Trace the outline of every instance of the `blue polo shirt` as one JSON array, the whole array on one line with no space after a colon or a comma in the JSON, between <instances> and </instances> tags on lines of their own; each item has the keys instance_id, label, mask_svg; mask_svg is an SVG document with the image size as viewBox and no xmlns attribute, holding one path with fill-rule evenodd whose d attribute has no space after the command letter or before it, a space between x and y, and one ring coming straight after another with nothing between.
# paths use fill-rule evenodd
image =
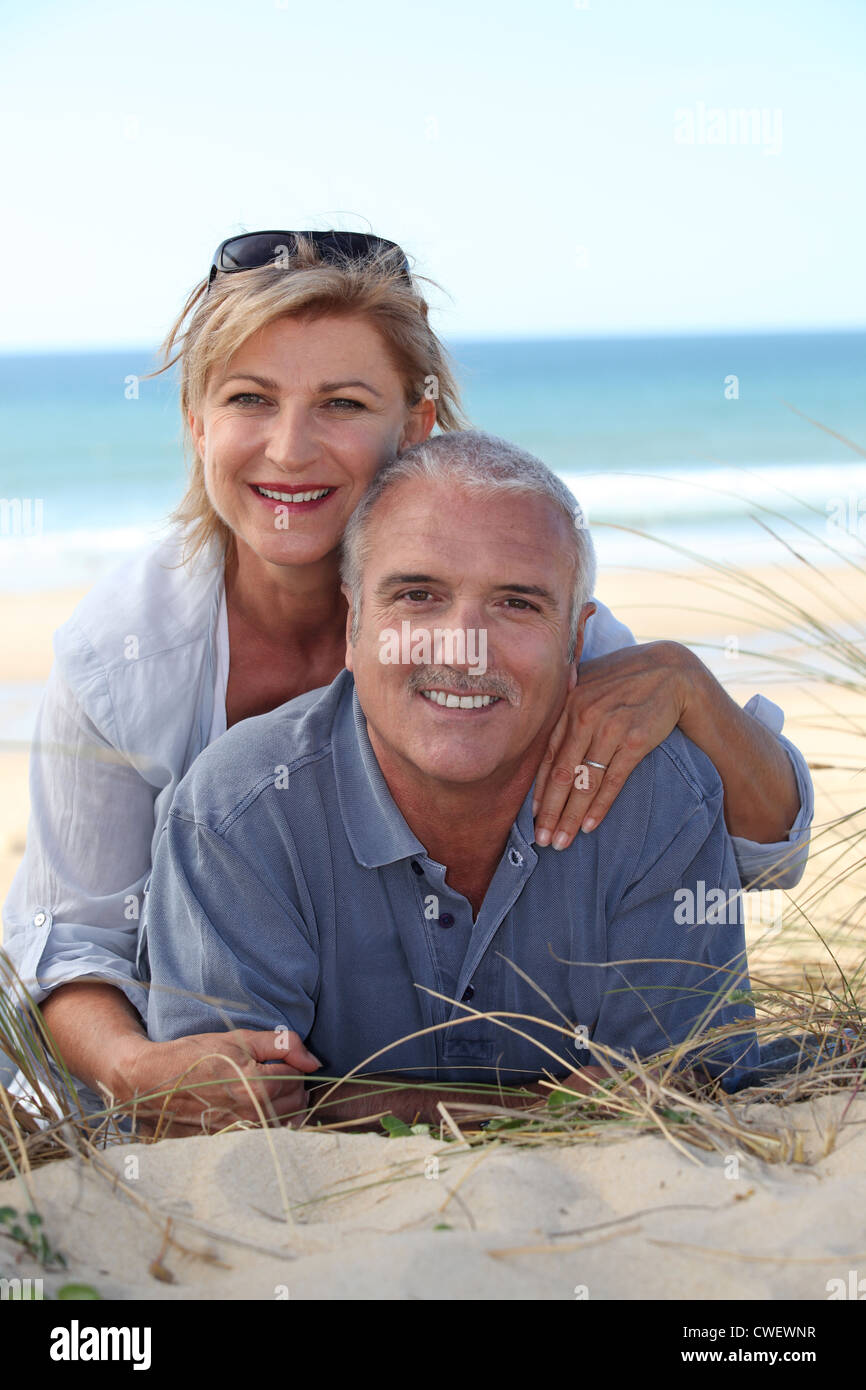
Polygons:
<instances>
[{"instance_id":1,"label":"blue polo shirt","mask_svg":"<svg viewBox=\"0 0 866 1390\"><path fill-rule=\"evenodd\" d=\"M320 1074L395 1072L419 1080L521 1083L549 1070L556 1076L592 1060L583 1038L643 1057L694 1036L699 1029L753 1016L750 1007L727 996L748 986L738 870L723 818L723 785L708 758L676 730L635 769L600 827L560 852L534 845L530 788L475 921L468 900L446 883L447 866L432 860L399 812L374 756L351 674L343 671L330 687L304 695L265 715L243 721L202 752L179 787L157 848L145 906L140 973L150 983L147 1024L154 1041L231 1027L294 1029L323 1064ZM753 1032L712 1050L711 1070L732 1090L759 1058ZM711 889L721 889L726 901L715 922L704 907Z\"/></svg>"}]
</instances>

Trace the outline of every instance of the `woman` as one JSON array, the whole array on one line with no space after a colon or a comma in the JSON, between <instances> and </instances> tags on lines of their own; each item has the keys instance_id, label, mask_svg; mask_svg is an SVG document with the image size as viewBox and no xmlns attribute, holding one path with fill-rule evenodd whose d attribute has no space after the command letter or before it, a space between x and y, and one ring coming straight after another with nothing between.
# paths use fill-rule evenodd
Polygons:
<instances>
[{"instance_id":1,"label":"woman","mask_svg":"<svg viewBox=\"0 0 866 1390\"><path fill-rule=\"evenodd\" d=\"M399 247L357 234L277 232L235 237L219 247L208 277L193 292L164 344L164 367L182 363L181 407L194 458L190 483L169 540L134 557L88 595L55 637L56 658L37 723L31 768L32 813L25 856L6 903L4 947L42 1010L70 1071L84 1083L83 1104L100 1108L96 1087L122 1101L165 1088L195 1065L195 1085L226 1075L225 1060L200 1061L217 1049L248 1079L274 1076L269 1060L308 1072L317 1064L299 1041L277 1052L273 1034L210 1035L151 1044L143 1031L144 991L136 979L138 919L151 861L175 788L199 752L234 723L330 682L344 665L345 613L338 572L340 538L366 485L387 458L440 428L459 428L462 421L448 358L428 324L426 304ZM726 816L744 883L783 861L771 883L793 884L803 871L812 793L803 760L779 734L781 713L759 696L741 711L691 653L669 642L640 647L601 604L587 625L580 680L559 722L537 784L536 841L560 849L599 821L636 763L678 724L715 762L725 786ZM199 1095L179 1090L169 1104L179 1122L195 1123L203 1109L230 1099L239 1118L255 1118L255 1107L243 1088L215 1086ZM579 764L591 770L589 787L573 774ZM279 1104L280 1082L272 1081L267 1092Z\"/></svg>"}]
</instances>

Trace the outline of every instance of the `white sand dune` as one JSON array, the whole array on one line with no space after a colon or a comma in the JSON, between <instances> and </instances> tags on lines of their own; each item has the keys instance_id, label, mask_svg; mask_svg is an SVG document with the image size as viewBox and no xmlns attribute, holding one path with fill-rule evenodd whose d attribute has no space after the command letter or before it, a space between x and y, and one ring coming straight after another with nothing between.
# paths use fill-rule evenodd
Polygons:
<instances>
[{"instance_id":1,"label":"white sand dune","mask_svg":"<svg viewBox=\"0 0 866 1390\"><path fill-rule=\"evenodd\" d=\"M470 1149L437 1140L289 1131L253 1132L116 1147L99 1156L99 1171L75 1158L34 1171L30 1181L50 1242L67 1256L68 1268L45 1277L45 1294L70 1281L89 1283L108 1299L664 1299L827 1300L827 1280L866 1276L866 1099L841 1093L781 1109L765 1102L740 1102L738 1111L761 1128L804 1135L803 1163L769 1164L739 1154L739 1177L729 1156L690 1150L694 1163L662 1136L612 1137L589 1143L516 1149L503 1140ZM15 1256L11 1241L0 1241L0 1274L26 1276L44 1272ZM0 1185L0 1205L27 1206L17 1179Z\"/></svg>"}]
</instances>

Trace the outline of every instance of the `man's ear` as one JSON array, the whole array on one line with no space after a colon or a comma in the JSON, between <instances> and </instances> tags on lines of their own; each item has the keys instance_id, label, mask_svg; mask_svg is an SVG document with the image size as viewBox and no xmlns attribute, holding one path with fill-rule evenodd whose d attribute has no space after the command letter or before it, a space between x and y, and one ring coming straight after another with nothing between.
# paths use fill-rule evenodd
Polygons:
<instances>
[{"instance_id":1,"label":"man's ear","mask_svg":"<svg viewBox=\"0 0 866 1390\"><path fill-rule=\"evenodd\" d=\"M345 597L347 602L346 637L346 645L345 666L349 671L353 671L352 656L352 641L351 634L354 610L352 593L346 585L342 583L341 590Z\"/></svg>"},{"instance_id":2,"label":"man's ear","mask_svg":"<svg viewBox=\"0 0 866 1390\"><path fill-rule=\"evenodd\" d=\"M572 665L572 669L574 673L574 682L576 685L577 671L581 658L585 635L585 626L587 621L597 610L596 603L588 602L583 605L580 615L575 647L575 653ZM574 688L571 684L569 688Z\"/></svg>"}]
</instances>

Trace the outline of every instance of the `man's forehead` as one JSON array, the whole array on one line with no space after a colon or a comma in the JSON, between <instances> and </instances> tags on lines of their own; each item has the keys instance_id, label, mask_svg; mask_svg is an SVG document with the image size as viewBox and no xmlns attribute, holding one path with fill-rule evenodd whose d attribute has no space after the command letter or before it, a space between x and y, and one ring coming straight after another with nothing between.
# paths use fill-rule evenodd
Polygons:
<instances>
[{"instance_id":1,"label":"man's forehead","mask_svg":"<svg viewBox=\"0 0 866 1390\"><path fill-rule=\"evenodd\" d=\"M503 583L549 586L561 569L564 575L571 567L564 541L569 522L555 503L540 495L513 492L469 493L433 481L412 479L395 487L393 494L386 494L370 521L367 540L370 578L377 582L388 572L446 578L496 570Z\"/></svg>"},{"instance_id":2,"label":"man's forehead","mask_svg":"<svg viewBox=\"0 0 866 1390\"><path fill-rule=\"evenodd\" d=\"M388 535L388 544L402 536L409 538L422 535L429 541L436 541L439 536L454 537L458 530L466 530L475 546L493 527L502 532L514 533L515 540L524 542L530 549L537 544L543 549L549 542L536 539L536 532L560 529L567 530L570 523L554 500L541 494L508 490L474 491L460 485L460 480L410 478L397 483L380 500L369 522L368 534L380 530ZM526 520L531 513L533 526L527 530ZM483 516L485 525L479 528L478 515Z\"/></svg>"}]
</instances>

